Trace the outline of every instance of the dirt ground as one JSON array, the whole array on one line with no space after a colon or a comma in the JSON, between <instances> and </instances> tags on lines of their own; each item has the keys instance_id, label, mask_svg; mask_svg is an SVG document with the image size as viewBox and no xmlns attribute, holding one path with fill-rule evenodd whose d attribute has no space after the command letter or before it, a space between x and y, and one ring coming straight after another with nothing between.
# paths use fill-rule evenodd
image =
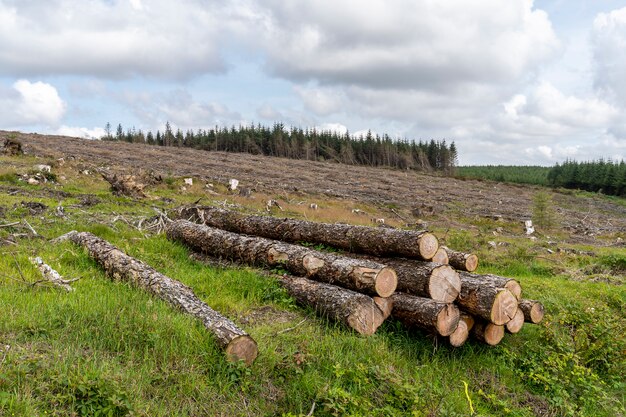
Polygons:
<instances>
[{"instance_id":1,"label":"dirt ground","mask_svg":"<svg viewBox=\"0 0 626 417\"><path fill-rule=\"evenodd\" d=\"M466 224L468 220L487 218L522 222L531 216L532 196L541 188L532 186L496 183L488 181L464 180L390 169L343 165L331 162L304 161L243 154L202 151L183 148L167 148L136 144L104 142L67 137L0 131L0 140L13 135L23 144L25 153L56 159L62 157L92 168L106 167L116 172L152 171L163 176L190 176L225 185L232 177L240 180L240 186L268 194L299 193L356 201L383 208L400 216L436 222L444 222L451 227ZM581 198L570 192L551 192L561 225L578 243L613 244L626 233L626 207L601 196Z\"/></svg>"}]
</instances>

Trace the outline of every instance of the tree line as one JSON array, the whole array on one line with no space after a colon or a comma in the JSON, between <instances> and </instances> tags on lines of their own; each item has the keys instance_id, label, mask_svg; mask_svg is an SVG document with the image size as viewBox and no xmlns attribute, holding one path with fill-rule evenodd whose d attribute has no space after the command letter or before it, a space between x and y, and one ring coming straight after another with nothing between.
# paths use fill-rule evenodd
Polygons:
<instances>
[{"instance_id":1,"label":"tree line","mask_svg":"<svg viewBox=\"0 0 626 417\"><path fill-rule=\"evenodd\" d=\"M556 164L549 172L547 178L550 186L578 189L594 192L601 192L605 194L626 197L626 162L623 161L617 162L601 159L597 161L581 162L568 160L561 164Z\"/></svg>"},{"instance_id":2,"label":"tree line","mask_svg":"<svg viewBox=\"0 0 626 417\"><path fill-rule=\"evenodd\" d=\"M223 127L183 131L179 129L173 130L168 121L163 132L159 130L143 132L134 128L124 130L120 123L114 133L109 122L106 126L102 140L131 142L160 146L187 147L197 149L230 152L240 152L297 159L321 161L333 161L353 165L380 166L427 171L453 172L458 160L457 149L454 142L447 144L445 140L416 141L405 139L392 139L388 134L378 135L371 132L358 136L333 131L292 127L287 128L281 123L276 123L271 127L258 125Z\"/></svg>"},{"instance_id":3,"label":"tree line","mask_svg":"<svg viewBox=\"0 0 626 417\"><path fill-rule=\"evenodd\" d=\"M549 185L547 178L548 173L551 169L550 167L534 166L514 166L492 165L484 166L465 166L457 167L456 172L456 177L464 179L484 179L502 182L507 182L527 184L540 185L546 186Z\"/></svg>"}]
</instances>

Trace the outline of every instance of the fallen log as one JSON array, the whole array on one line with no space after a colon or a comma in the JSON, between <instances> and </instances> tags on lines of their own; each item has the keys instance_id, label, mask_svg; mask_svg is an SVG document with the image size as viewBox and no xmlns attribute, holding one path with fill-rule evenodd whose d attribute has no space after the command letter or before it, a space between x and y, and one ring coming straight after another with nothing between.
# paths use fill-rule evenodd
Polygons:
<instances>
[{"instance_id":1,"label":"fallen log","mask_svg":"<svg viewBox=\"0 0 626 417\"><path fill-rule=\"evenodd\" d=\"M204 325L216 338L220 346L225 350L227 358L232 361L243 360L247 364L251 364L255 359L258 353L257 344L248 334L239 328L230 320L215 311L197 297L191 289L183 284L160 273L148 265L136 259L125 254L114 246L90 233L84 232L70 232L67 238L73 242L87 249L89 255L97 261L113 279L120 279L128 281L187 313L201 320Z\"/></svg>"},{"instance_id":2,"label":"fallen log","mask_svg":"<svg viewBox=\"0 0 626 417\"><path fill-rule=\"evenodd\" d=\"M483 321L476 321L473 327L471 332L472 336L478 340L491 346L495 346L503 339L505 331L504 330L504 326L491 323Z\"/></svg>"},{"instance_id":3,"label":"fallen log","mask_svg":"<svg viewBox=\"0 0 626 417\"><path fill-rule=\"evenodd\" d=\"M523 311L519 306L514 317L510 321L505 324L505 329L507 333L515 334L519 332L522 328L525 320Z\"/></svg>"},{"instance_id":4,"label":"fallen log","mask_svg":"<svg viewBox=\"0 0 626 417\"><path fill-rule=\"evenodd\" d=\"M524 321L535 324L541 322L544 316L544 307L539 301L524 299L519 302L519 306L522 311L524 315Z\"/></svg>"},{"instance_id":5,"label":"fallen log","mask_svg":"<svg viewBox=\"0 0 626 417\"><path fill-rule=\"evenodd\" d=\"M458 326L460 315L459 309L453 304L439 302L426 298L414 296L398 292L391 296L393 304L392 316L400 321L408 327L418 327L438 334L442 336L450 336Z\"/></svg>"},{"instance_id":6,"label":"fallen log","mask_svg":"<svg viewBox=\"0 0 626 417\"><path fill-rule=\"evenodd\" d=\"M319 313L345 325L364 335L372 335L377 329L390 314L392 304L389 299L374 299L366 295L329 284L322 283L299 277L284 276L278 279L281 284L298 303L312 307Z\"/></svg>"},{"instance_id":7,"label":"fallen log","mask_svg":"<svg viewBox=\"0 0 626 417\"><path fill-rule=\"evenodd\" d=\"M503 277L491 274L476 274L464 271L460 271L459 273L461 281L461 286L464 279L469 278L478 279L500 288L504 288L509 290L517 299L518 301L521 300L522 288L518 281L515 280L515 279Z\"/></svg>"},{"instance_id":8,"label":"fallen log","mask_svg":"<svg viewBox=\"0 0 626 417\"><path fill-rule=\"evenodd\" d=\"M451 303L458 297L461 287L461 281L458 273L451 267L447 265L442 265L432 262L422 262L403 259L383 258L376 258L376 260L394 269L398 278L397 291L428 298L445 303Z\"/></svg>"},{"instance_id":9,"label":"fallen log","mask_svg":"<svg viewBox=\"0 0 626 417\"><path fill-rule=\"evenodd\" d=\"M476 270L478 266L478 259L477 255L471 253L467 253L456 251L444 246L442 246L448 257L448 263L457 270L464 271L472 272Z\"/></svg>"},{"instance_id":10,"label":"fallen log","mask_svg":"<svg viewBox=\"0 0 626 417\"><path fill-rule=\"evenodd\" d=\"M397 285L397 276L393 269L381 264L367 260L354 259L329 253L324 253L300 246L263 238L246 236L183 220L177 220L166 225L167 238L180 241L189 246L210 255L254 265L280 267L295 275L306 276L311 279L341 286L352 290L388 298L395 290Z\"/></svg>"},{"instance_id":11,"label":"fallen log","mask_svg":"<svg viewBox=\"0 0 626 417\"><path fill-rule=\"evenodd\" d=\"M444 265L448 265L449 263L449 258L447 254L447 253L443 247L439 247L439 248L431 260L431 262L432 262Z\"/></svg>"},{"instance_id":12,"label":"fallen log","mask_svg":"<svg viewBox=\"0 0 626 417\"><path fill-rule=\"evenodd\" d=\"M31 262L35 265L41 274L44 279L52 284L69 292L73 291L74 289L70 284L78 280L79 278L70 279L68 280L64 279L59 273L43 261L39 256L35 258L30 258Z\"/></svg>"},{"instance_id":13,"label":"fallen log","mask_svg":"<svg viewBox=\"0 0 626 417\"><path fill-rule=\"evenodd\" d=\"M457 303L464 310L477 317L479 317L497 325L504 325L514 317L517 311L518 306L518 302L515 296L507 289L494 285L492 282L484 281L478 278L462 276L461 281L461 288Z\"/></svg>"},{"instance_id":14,"label":"fallen log","mask_svg":"<svg viewBox=\"0 0 626 417\"><path fill-rule=\"evenodd\" d=\"M177 213L179 218L191 220L228 231L296 243L301 242L324 244L351 252L365 253L380 256L400 256L428 260L434 256L439 246L437 238L433 235L425 231L412 231L340 224L318 223L293 219L262 216L245 215L231 211L207 206L189 206L178 208Z\"/></svg>"}]
</instances>

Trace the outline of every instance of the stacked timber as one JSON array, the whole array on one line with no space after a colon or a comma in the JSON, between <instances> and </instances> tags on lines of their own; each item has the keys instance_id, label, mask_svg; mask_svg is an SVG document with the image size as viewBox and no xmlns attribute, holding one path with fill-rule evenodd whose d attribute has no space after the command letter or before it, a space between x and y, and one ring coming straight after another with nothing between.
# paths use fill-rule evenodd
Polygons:
<instances>
[{"instance_id":1,"label":"stacked timber","mask_svg":"<svg viewBox=\"0 0 626 417\"><path fill-rule=\"evenodd\" d=\"M313 307L316 311L365 335L373 334L383 321L390 315L407 326L419 328L446 338L453 347L462 346L470 336L489 345L495 345L501 341L505 333L517 334L525 323L539 323L543 317L543 306L537 301L523 299L521 286L516 280L495 275L473 273L478 265L478 256L439 246L437 237L426 231L414 231L323 223L266 216L252 216L218 208L202 206L190 206L176 209L175 219L165 227L168 238L182 242L194 250L216 257L262 267L281 267L294 276L282 276L279 281L299 303ZM343 254L319 252L297 243L321 244L341 250Z\"/></svg>"}]
</instances>

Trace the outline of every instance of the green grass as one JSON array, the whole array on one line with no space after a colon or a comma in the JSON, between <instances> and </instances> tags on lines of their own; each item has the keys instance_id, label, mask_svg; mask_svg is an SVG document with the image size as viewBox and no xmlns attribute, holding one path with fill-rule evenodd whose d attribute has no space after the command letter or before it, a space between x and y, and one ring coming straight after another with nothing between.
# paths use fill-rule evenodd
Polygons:
<instances>
[{"instance_id":1,"label":"green grass","mask_svg":"<svg viewBox=\"0 0 626 417\"><path fill-rule=\"evenodd\" d=\"M200 323L126 283L111 281L85 251L69 242L53 245L40 238L19 237L0 248L0 416L90 416L307 415L315 402L315 416L469 416L472 408L477 416L531 416L535 415L624 416L625 368L624 311L626 295L622 282L624 254L617 249L598 249L598 256L545 254L546 242L509 239L509 246L484 249L495 222L483 221L448 235L448 244L458 249L481 250L481 271L517 277L522 284L526 297L542 300L547 309L545 322L537 326L526 325L517 336L507 336L502 344L492 348L471 341L457 349L389 319L372 337L362 337L295 304L272 278L248 268L223 268L207 266L191 259L185 247L129 225L154 215L151 205L162 209L196 199L203 194L179 194L166 183L149 190L150 195L175 199L173 204L157 199L138 202L109 195L107 185L97 176L74 175L66 167L64 185L28 186L16 181L18 187L32 194L0 195L1 225L25 219L45 238L55 237L73 229L90 231L169 276L188 284L200 298L241 325L259 343L259 357L251 367L226 362L214 340ZM79 278L70 294L44 285L29 286L40 277L27 258L38 255L67 278ZM597 270L616 277L617 283L572 280L571 271ZM36 200L50 207L42 214L33 216L19 203ZM0 240L26 231L18 225L0 228ZM78 206L83 194L95 194L102 200L94 206ZM64 205L67 220L53 215L57 205ZM68 195L51 194L45 190L65 191Z\"/></svg>"}]
</instances>

